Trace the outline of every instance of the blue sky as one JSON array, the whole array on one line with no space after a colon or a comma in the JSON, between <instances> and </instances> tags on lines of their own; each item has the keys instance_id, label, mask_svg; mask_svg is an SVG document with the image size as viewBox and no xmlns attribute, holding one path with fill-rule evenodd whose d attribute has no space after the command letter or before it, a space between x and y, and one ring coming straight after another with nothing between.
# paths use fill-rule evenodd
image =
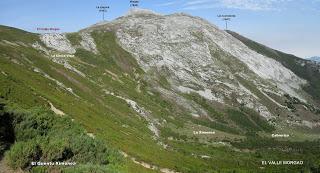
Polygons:
<instances>
[{"instance_id":1,"label":"blue sky","mask_svg":"<svg viewBox=\"0 0 320 173\"><path fill-rule=\"evenodd\" d=\"M261 43L276 49L299 56L304 58L317 55L320 56L320 0L140 0L139 8L146 8L164 14L169 14L177 12L183 12L202 17L224 29L224 22L216 16L220 14L234 14L238 16L230 22L230 29ZM56 27L60 28L62 32L71 32L79 30L102 20L102 16L97 12L96 5L109 5L110 8L106 15L106 20L111 20L126 13L130 7L129 0L0 0L0 24L19 28L33 32L37 32L36 28L43 27Z\"/></svg>"}]
</instances>

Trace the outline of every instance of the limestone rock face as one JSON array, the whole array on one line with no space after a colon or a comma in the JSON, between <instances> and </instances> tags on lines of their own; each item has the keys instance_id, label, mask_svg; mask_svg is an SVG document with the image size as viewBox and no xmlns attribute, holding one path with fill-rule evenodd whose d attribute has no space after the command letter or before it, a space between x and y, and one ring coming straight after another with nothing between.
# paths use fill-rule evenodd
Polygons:
<instances>
[{"instance_id":1,"label":"limestone rock face","mask_svg":"<svg viewBox=\"0 0 320 173\"><path fill-rule=\"evenodd\" d=\"M257 53L246 46L241 42L223 30L208 22L200 18L181 13L170 15L162 15L146 10L134 9L125 16L103 25L96 26L96 29L114 29L120 45L125 49L134 55L141 67L148 73L154 71L158 71L166 75L174 91L182 93L197 93L201 96L211 101L229 105L233 95L237 96L237 102L255 110L268 119L272 118L270 111L253 92L245 86L243 80L248 81L264 94L271 93L278 95L287 93L305 101L305 97L301 93L301 86L307 83L306 81L298 77L291 71L283 66L275 60ZM276 100L272 99L271 101L280 105ZM193 114L200 113L195 110ZM194 107L191 103L189 106Z\"/></svg>"},{"instance_id":2,"label":"limestone rock face","mask_svg":"<svg viewBox=\"0 0 320 173\"><path fill-rule=\"evenodd\" d=\"M49 48L66 53L75 53L78 47L99 55L96 41L92 38L91 32L111 32L115 33L118 44L135 58L140 66L145 72L145 79L149 81L153 88L162 94L162 96L182 107L194 117L204 117L209 118L207 110L197 103L184 97L185 94L196 94L213 104L225 107L236 107L243 106L252 109L268 120L275 119L278 113L274 111L280 109L290 114L290 109L285 106L285 94L295 97L307 104L311 97L302 90L302 86L309 85L307 81L300 78L293 72L271 57L267 57L249 48L234 36L203 19L182 13L163 15L144 9L132 9L127 14L112 21L98 23L79 32L81 40L78 46L72 46L65 34L41 34L41 41ZM155 81L159 81L164 76L170 87L159 86ZM84 77L84 73L75 68L68 68Z\"/></svg>"},{"instance_id":3,"label":"limestone rock face","mask_svg":"<svg viewBox=\"0 0 320 173\"><path fill-rule=\"evenodd\" d=\"M42 34L40 37L41 40L47 47L52 48L59 51L66 53L72 54L76 52L76 51L72 46L70 42L66 37L64 34L54 33L51 33L47 34Z\"/></svg>"}]
</instances>

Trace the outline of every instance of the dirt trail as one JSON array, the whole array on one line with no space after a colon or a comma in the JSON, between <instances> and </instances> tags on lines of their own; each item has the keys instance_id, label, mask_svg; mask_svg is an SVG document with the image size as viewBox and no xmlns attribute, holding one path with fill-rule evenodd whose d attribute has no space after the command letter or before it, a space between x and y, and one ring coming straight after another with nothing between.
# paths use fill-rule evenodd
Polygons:
<instances>
[{"instance_id":1,"label":"dirt trail","mask_svg":"<svg viewBox=\"0 0 320 173\"><path fill-rule=\"evenodd\" d=\"M128 155L128 154L122 151L121 153L125 158L129 158L130 159L136 164L143 166L145 168L159 171L163 173L180 173L182 172L177 172L173 170L166 168L161 168L157 166L153 165L150 164L142 161L137 161L136 158L133 157Z\"/></svg>"}]
</instances>

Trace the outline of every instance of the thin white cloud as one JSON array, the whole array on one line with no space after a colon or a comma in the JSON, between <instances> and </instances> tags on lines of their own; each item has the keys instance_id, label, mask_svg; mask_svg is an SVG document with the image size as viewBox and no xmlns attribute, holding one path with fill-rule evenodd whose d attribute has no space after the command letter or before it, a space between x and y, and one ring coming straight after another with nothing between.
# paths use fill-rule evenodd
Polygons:
<instances>
[{"instance_id":1,"label":"thin white cloud","mask_svg":"<svg viewBox=\"0 0 320 173\"><path fill-rule=\"evenodd\" d=\"M187 2L184 4L186 6L197 5L206 3L211 1L213 0L195 0Z\"/></svg>"},{"instance_id":2,"label":"thin white cloud","mask_svg":"<svg viewBox=\"0 0 320 173\"><path fill-rule=\"evenodd\" d=\"M187 10L194 10L207 9L218 8L220 5L216 3L210 3L212 4L207 4L191 5L184 5L186 6L182 9Z\"/></svg>"},{"instance_id":3,"label":"thin white cloud","mask_svg":"<svg viewBox=\"0 0 320 173\"><path fill-rule=\"evenodd\" d=\"M279 4L280 5L287 2L291 1L293 0L193 0L184 4L185 7L182 9L189 10L208 9L222 7L220 8L240 9L247 10L258 11L265 10L263 11L270 10L280 10Z\"/></svg>"},{"instance_id":4,"label":"thin white cloud","mask_svg":"<svg viewBox=\"0 0 320 173\"><path fill-rule=\"evenodd\" d=\"M159 4L156 4L156 6L163 7L167 6L171 6L177 4L177 1L172 1L168 2Z\"/></svg>"}]
</instances>

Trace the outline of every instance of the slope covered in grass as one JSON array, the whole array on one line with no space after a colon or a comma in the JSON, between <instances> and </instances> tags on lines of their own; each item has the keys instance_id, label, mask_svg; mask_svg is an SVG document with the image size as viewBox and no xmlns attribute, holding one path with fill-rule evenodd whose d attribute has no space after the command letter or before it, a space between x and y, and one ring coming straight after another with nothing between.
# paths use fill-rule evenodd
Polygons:
<instances>
[{"instance_id":1,"label":"slope covered in grass","mask_svg":"<svg viewBox=\"0 0 320 173\"><path fill-rule=\"evenodd\" d=\"M310 85L304 87L303 89L312 96L318 101L318 105L320 102L320 74L319 70L320 66L310 61L297 57L293 55L284 53L265 46L261 44L251 40L235 32L231 31L226 31L230 34L242 42L247 46L258 53L262 54L266 56L274 59L278 61L284 66L289 69L297 75L302 78L307 80L308 81Z\"/></svg>"},{"instance_id":2,"label":"slope covered in grass","mask_svg":"<svg viewBox=\"0 0 320 173\"><path fill-rule=\"evenodd\" d=\"M7 129L14 135L6 135L0 127L0 153L6 151L5 157L12 168L20 168L26 171L46 169L37 167L31 168L28 164L32 159L47 160L73 160L80 164L76 167L62 167L64 172L89 172L93 170L100 172L120 172L129 173L160 172L160 170L147 169L136 163L147 163L150 167L165 168L185 173L214 172L257 172L263 158L277 159L298 158L304 158L309 164L286 170L282 167L269 167L261 172L296 172L317 167L317 152L310 158L302 152L285 152L278 148L263 148L249 139L255 135L270 134L275 128L259 117L256 112L242 108L238 105L231 107L218 106L194 93L182 94L186 100L197 104L207 111L210 118L202 117L196 118L191 116L189 112L172 100L164 97L158 91L153 89L152 85L160 85L170 91L171 85L164 74L159 74L160 78L151 84L146 79L148 75L141 69L133 56L118 45L115 33L111 31L96 30L90 33L96 44L98 53L91 52L80 47L81 37L80 33L73 33L66 36L76 49L74 57L62 59L53 59L50 55L63 53L47 47L40 41L38 35L7 27L2 27L0 34L0 96L3 100L1 119L1 125L10 124ZM217 138L209 136L197 136L193 134L193 130L199 129L215 131L220 134ZM49 54L31 46L37 42L48 50ZM160 135L156 137L150 126L150 122L154 123ZM61 110L64 114L63 118L54 114L51 110ZM127 153L127 158L120 157L119 152ZM87 133L95 135L94 139L89 137ZM290 143L281 144L281 146L290 146ZM273 140L275 145L279 141ZM83 75L79 74L76 70L80 71Z\"/></svg>"}]
</instances>

